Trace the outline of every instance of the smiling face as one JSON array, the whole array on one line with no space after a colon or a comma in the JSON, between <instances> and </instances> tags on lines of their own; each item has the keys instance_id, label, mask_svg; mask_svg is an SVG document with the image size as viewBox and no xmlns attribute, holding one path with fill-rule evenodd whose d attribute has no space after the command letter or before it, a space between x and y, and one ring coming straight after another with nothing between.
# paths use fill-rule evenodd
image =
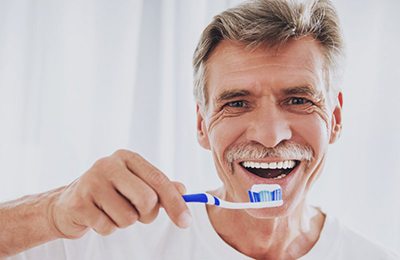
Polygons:
<instances>
[{"instance_id":1,"label":"smiling face","mask_svg":"<svg viewBox=\"0 0 400 260\"><path fill-rule=\"evenodd\" d=\"M208 107L203 109L198 107L198 140L203 147L212 151L217 171L224 185L224 198L231 201L249 201L247 192L253 184L279 184L282 188L284 205L278 208L259 210L247 210L251 215L261 217L276 216L290 214L303 200L322 168L328 144L335 141L340 130L341 116L341 92L333 100L327 96L324 78L324 58L319 44L309 36L298 40L292 40L278 49L263 46L251 51L246 49L243 45L230 41L222 41L215 49L207 61L207 77Z\"/></svg>"}]
</instances>

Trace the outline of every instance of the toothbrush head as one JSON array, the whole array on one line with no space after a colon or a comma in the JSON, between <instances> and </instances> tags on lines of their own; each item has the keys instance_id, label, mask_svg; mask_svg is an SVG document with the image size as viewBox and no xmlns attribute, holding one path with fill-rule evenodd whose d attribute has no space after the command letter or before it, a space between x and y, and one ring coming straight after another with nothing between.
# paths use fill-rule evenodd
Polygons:
<instances>
[{"instance_id":1,"label":"toothbrush head","mask_svg":"<svg viewBox=\"0 0 400 260\"><path fill-rule=\"evenodd\" d=\"M279 184L254 184L248 192L249 198L251 203L273 202L277 202L274 204L280 204L280 206L283 202L282 195L282 190Z\"/></svg>"}]
</instances>

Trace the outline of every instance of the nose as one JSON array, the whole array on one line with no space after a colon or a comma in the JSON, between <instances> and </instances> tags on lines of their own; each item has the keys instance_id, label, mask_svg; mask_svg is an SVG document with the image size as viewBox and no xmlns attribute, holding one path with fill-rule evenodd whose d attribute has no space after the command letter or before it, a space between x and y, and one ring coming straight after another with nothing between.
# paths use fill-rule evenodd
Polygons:
<instances>
[{"instance_id":1,"label":"nose","mask_svg":"<svg viewBox=\"0 0 400 260\"><path fill-rule=\"evenodd\" d=\"M260 108L253 112L252 118L248 122L249 127L246 132L246 136L247 140L253 141L263 145L268 148L272 148L274 147L283 141L292 139L292 131L291 126L289 120L285 117L285 113L275 106L274 105L270 105L265 107Z\"/></svg>"}]
</instances>

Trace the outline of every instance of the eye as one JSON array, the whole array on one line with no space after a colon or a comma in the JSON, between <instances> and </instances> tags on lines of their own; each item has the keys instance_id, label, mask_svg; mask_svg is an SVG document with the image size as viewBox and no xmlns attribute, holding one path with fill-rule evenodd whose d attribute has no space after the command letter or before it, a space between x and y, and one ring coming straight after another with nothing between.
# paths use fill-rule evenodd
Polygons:
<instances>
[{"instance_id":1,"label":"eye","mask_svg":"<svg viewBox=\"0 0 400 260\"><path fill-rule=\"evenodd\" d=\"M237 101L232 101L225 104L225 106L235 108L243 108L248 106L246 102L241 100Z\"/></svg>"},{"instance_id":2,"label":"eye","mask_svg":"<svg viewBox=\"0 0 400 260\"><path fill-rule=\"evenodd\" d=\"M313 104L313 102L305 98L295 97L293 97L289 99L288 102L289 105L298 105Z\"/></svg>"}]
</instances>

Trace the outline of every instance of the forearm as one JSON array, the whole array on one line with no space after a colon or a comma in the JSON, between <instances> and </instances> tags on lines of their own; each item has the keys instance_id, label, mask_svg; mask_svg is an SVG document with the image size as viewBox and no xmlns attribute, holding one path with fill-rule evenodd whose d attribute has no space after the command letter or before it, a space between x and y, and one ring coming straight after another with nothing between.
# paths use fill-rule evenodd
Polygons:
<instances>
[{"instance_id":1,"label":"forearm","mask_svg":"<svg viewBox=\"0 0 400 260\"><path fill-rule=\"evenodd\" d=\"M16 254L20 252L41 244L61 237L61 233L59 233L52 222L49 205L59 194L63 188L59 188L48 192L34 195L26 196L16 200L0 204L0 258Z\"/></svg>"}]
</instances>

